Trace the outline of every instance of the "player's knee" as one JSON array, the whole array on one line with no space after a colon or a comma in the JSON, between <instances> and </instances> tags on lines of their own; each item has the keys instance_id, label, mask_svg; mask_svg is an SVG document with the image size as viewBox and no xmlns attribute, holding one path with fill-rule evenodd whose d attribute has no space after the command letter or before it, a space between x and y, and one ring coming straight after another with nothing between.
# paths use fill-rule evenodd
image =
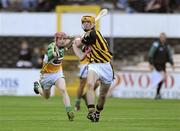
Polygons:
<instances>
[{"instance_id":1,"label":"player's knee","mask_svg":"<svg viewBox=\"0 0 180 131\"><path fill-rule=\"evenodd\" d=\"M92 83L88 82L87 85L88 89L93 90L94 88L94 83Z\"/></svg>"},{"instance_id":2,"label":"player's knee","mask_svg":"<svg viewBox=\"0 0 180 131\"><path fill-rule=\"evenodd\" d=\"M67 89L61 88L60 90L61 94L65 94L66 90Z\"/></svg>"}]
</instances>

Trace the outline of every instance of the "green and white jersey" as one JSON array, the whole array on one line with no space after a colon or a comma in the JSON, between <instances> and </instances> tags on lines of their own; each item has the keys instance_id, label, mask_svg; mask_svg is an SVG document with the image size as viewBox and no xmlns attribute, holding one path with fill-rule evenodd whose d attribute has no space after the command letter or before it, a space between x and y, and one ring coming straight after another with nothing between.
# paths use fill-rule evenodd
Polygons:
<instances>
[{"instance_id":1,"label":"green and white jersey","mask_svg":"<svg viewBox=\"0 0 180 131\"><path fill-rule=\"evenodd\" d=\"M53 41L52 43L50 43L46 52L44 56L43 65L42 71L40 72L45 73L54 73L60 71L58 70L62 70L62 63L64 56L64 48L58 48ZM56 52L58 55L58 57L54 58L53 53L54 52Z\"/></svg>"}]
</instances>

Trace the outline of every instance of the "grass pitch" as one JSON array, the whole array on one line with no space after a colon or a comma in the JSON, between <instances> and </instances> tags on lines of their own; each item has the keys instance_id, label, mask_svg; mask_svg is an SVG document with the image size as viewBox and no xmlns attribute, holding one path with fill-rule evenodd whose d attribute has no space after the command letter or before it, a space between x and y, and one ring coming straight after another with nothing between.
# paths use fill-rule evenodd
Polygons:
<instances>
[{"instance_id":1,"label":"grass pitch","mask_svg":"<svg viewBox=\"0 0 180 131\"><path fill-rule=\"evenodd\" d=\"M71 122L68 121L63 104L62 103L62 99L58 97L53 97L48 100L44 100L43 98L39 97L22 97L4 96L0 96L0 131L180 131L180 100L162 100L140 99L126 99L112 98L108 98L106 104L99 123L92 123L86 119L87 110L82 101L82 111L76 112L75 121ZM72 105L74 104L74 98L71 97Z\"/></svg>"}]
</instances>

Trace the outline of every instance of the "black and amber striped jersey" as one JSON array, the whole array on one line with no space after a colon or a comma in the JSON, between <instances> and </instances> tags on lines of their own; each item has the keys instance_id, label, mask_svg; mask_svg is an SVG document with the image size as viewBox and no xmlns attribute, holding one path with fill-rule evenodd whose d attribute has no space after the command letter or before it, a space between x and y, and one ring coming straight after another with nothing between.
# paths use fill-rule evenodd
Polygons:
<instances>
[{"instance_id":1,"label":"black and amber striped jersey","mask_svg":"<svg viewBox=\"0 0 180 131\"><path fill-rule=\"evenodd\" d=\"M90 62L101 63L103 63L110 62L112 58L112 54L109 50L109 46L107 42L101 34L100 32L94 29L92 30L91 30L85 33L84 37L82 39L82 43L91 48L91 53L90 51L87 55L87 59L88 58Z\"/></svg>"}]
</instances>

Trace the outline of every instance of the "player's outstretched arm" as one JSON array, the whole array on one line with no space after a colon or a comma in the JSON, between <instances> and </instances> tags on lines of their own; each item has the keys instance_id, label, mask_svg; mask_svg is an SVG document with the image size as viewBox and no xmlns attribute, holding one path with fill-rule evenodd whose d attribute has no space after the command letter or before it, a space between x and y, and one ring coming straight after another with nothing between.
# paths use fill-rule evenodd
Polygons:
<instances>
[{"instance_id":1,"label":"player's outstretched arm","mask_svg":"<svg viewBox=\"0 0 180 131\"><path fill-rule=\"evenodd\" d=\"M84 54L80 48L79 48L82 43L81 44L81 39L77 39L73 41L73 46L72 44L74 52L77 57L79 57L80 60L82 60L86 57L87 53L89 53L90 50L87 50Z\"/></svg>"},{"instance_id":2,"label":"player's outstretched arm","mask_svg":"<svg viewBox=\"0 0 180 131\"><path fill-rule=\"evenodd\" d=\"M64 44L61 46L65 47L66 50L69 50L72 46L73 42L75 39L81 37L79 36L67 36L66 40Z\"/></svg>"}]
</instances>

